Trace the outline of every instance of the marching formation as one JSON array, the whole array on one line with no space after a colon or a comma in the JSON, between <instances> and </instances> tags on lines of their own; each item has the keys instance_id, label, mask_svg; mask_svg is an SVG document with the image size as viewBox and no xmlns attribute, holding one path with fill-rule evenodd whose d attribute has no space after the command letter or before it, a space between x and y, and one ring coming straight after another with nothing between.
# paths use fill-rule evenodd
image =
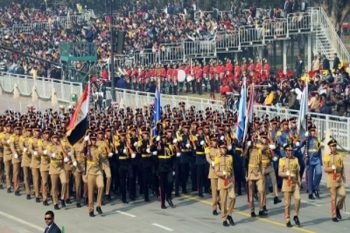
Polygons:
<instances>
[{"instance_id":1,"label":"marching formation","mask_svg":"<svg viewBox=\"0 0 350 233\"><path fill-rule=\"evenodd\" d=\"M112 194L119 194L123 203L134 200L141 194L147 203L154 197L160 199L162 209L175 206L172 199L173 191L176 196L196 191L201 198L204 193L211 193L212 201L212 215L218 215L221 211L221 219L224 226L235 225L232 215L235 207L236 195L242 195L243 190L247 193L251 217L266 217L268 213L266 196L270 188L273 195L274 205L281 202L279 196L283 196L286 227L292 227L291 220L299 227L300 190L306 187L310 199L320 198L319 187L323 168L327 176L327 184L331 197L331 215L334 222L340 220L346 193L344 187L345 181L343 157L336 149L337 142L333 139L328 142L330 152L322 156L315 126L308 118L308 131L299 135L295 118L286 119L263 117L254 117L253 123L249 125L247 140L242 141L237 139L234 125L238 117L229 111L220 112L207 107L206 111L196 110L195 106L186 107L185 102L180 102L178 107L163 106L161 118L156 125L152 125L153 106L134 109L115 106L103 111L89 110L89 128L84 136L73 145L69 143L66 135L67 127L72 117L73 109L54 111L50 109L42 112L29 108L26 114L9 111L0 116L0 186L17 196L24 192L28 200L34 197L35 202L41 202L46 206L52 203L56 210L71 203L74 194L77 208L86 203L91 217L95 216L94 200L96 196L96 211L102 215L102 205L112 201ZM290 214L292 195L294 199L294 216ZM306 173L306 186L302 187L303 174ZM257 198L258 206L253 203Z\"/></svg>"}]
</instances>

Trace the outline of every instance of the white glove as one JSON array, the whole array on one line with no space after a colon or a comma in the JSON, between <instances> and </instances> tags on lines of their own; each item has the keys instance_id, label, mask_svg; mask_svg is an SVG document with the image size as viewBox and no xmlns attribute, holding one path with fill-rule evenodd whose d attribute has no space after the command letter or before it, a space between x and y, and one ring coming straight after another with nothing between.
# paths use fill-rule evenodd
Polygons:
<instances>
[{"instance_id":1,"label":"white glove","mask_svg":"<svg viewBox=\"0 0 350 233\"><path fill-rule=\"evenodd\" d=\"M336 166L334 165L332 165L332 170L336 170Z\"/></svg>"},{"instance_id":2,"label":"white glove","mask_svg":"<svg viewBox=\"0 0 350 233\"><path fill-rule=\"evenodd\" d=\"M77 167L77 162L75 161L73 161L73 166L76 167Z\"/></svg>"},{"instance_id":3,"label":"white glove","mask_svg":"<svg viewBox=\"0 0 350 233\"><path fill-rule=\"evenodd\" d=\"M157 142L160 141L160 136L157 136L156 139Z\"/></svg>"},{"instance_id":4,"label":"white glove","mask_svg":"<svg viewBox=\"0 0 350 233\"><path fill-rule=\"evenodd\" d=\"M290 171L286 171L286 175L289 176L290 175Z\"/></svg>"},{"instance_id":5,"label":"white glove","mask_svg":"<svg viewBox=\"0 0 350 233\"><path fill-rule=\"evenodd\" d=\"M134 142L133 146L136 147L138 143L136 142Z\"/></svg>"},{"instance_id":6,"label":"white glove","mask_svg":"<svg viewBox=\"0 0 350 233\"><path fill-rule=\"evenodd\" d=\"M173 144L176 144L178 142L176 138L173 140Z\"/></svg>"},{"instance_id":7,"label":"white glove","mask_svg":"<svg viewBox=\"0 0 350 233\"><path fill-rule=\"evenodd\" d=\"M273 144L271 144L270 143L269 148L272 150L276 149L276 146Z\"/></svg>"},{"instance_id":8,"label":"white glove","mask_svg":"<svg viewBox=\"0 0 350 233\"><path fill-rule=\"evenodd\" d=\"M213 167L215 166L215 162L213 160L211 163L212 168Z\"/></svg>"},{"instance_id":9,"label":"white glove","mask_svg":"<svg viewBox=\"0 0 350 233\"><path fill-rule=\"evenodd\" d=\"M247 144L248 147L252 146L251 145L251 141L248 141Z\"/></svg>"},{"instance_id":10,"label":"white glove","mask_svg":"<svg viewBox=\"0 0 350 233\"><path fill-rule=\"evenodd\" d=\"M296 143L297 148L298 147L300 146L300 142L298 140Z\"/></svg>"},{"instance_id":11,"label":"white glove","mask_svg":"<svg viewBox=\"0 0 350 233\"><path fill-rule=\"evenodd\" d=\"M23 150L21 151L26 152L28 149L25 147L23 147Z\"/></svg>"},{"instance_id":12,"label":"white glove","mask_svg":"<svg viewBox=\"0 0 350 233\"><path fill-rule=\"evenodd\" d=\"M190 148L190 144L188 142L186 145L186 148Z\"/></svg>"},{"instance_id":13,"label":"white glove","mask_svg":"<svg viewBox=\"0 0 350 233\"><path fill-rule=\"evenodd\" d=\"M229 145L227 148L227 150L231 150L232 149L232 145Z\"/></svg>"},{"instance_id":14,"label":"white glove","mask_svg":"<svg viewBox=\"0 0 350 233\"><path fill-rule=\"evenodd\" d=\"M202 140L200 143L201 146L202 144L202 146L206 143Z\"/></svg>"},{"instance_id":15,"label":"white glove","mask_svg":"<svg viewBox=\"0 0 350 233\"><path fill-rule=\"evenodd\" d=\"M152 154L153 155L157 155L157 151L153 151Z\"/></svg>"},{"instance_id":16,"label":"white glove","mask_svg":"<svg viewBox=\"0 0 350 233\"><path fill-rule=\"evenodd\" d=\"M132 153L131 156L132 159L136 158L136 154L134 153Z\"/></svg>"},{"instance_id":17,"label":"white glove","mask_svg":"<svg viewBox=\"0 0 350 233\"><path fill-rule=\"evenodd\" d=\"M221 136L220 139L222 141L225 139L224 136Z\"/></svg>"},{"instance_id":18,"label":"white glove","mask_svg":"<svg viewBox=\"0 0 350 233\"><path fill-rule=\"evenodd\" d=\"M223 175L226 175L227 174L226 171L223 171Z\"/></svg>"},{"instance_id":19,"label":"white glove","mask_svg":"<svg viewBox=\"0 0 350 233\"><path fill-rule=\"evenodd\" d=\"M276 156L275 157L274 155L273 160L275 163L278 159L278 157Z\"/></svg>"},{"instance_id":20,"label":"white glove","mask_svg":"<svg viewBox=\"0 0 350 233\"><path fill-rule=\"evenodd\" d=\"M54 154L53 152L51 155L52 158L55 158L56 156L55 152Z\"/></svg>"},{"instance_id":21,"label":"white glove","mask_svg":"<svg viewBox=\"0 0 350 233\"><path fill-rule=\"evenodd\" d=\"M176 157L180 157L181 155L180 151L179 153L178 151L176 154Z\"/></svg>"},{"instance_id":22,"label":"white glove","mask_svg":"<svg viewBox=\"0 0 350 233\"><path fill-rule=\"evenodd\" d=\"M292 174L289 175L292 177L294 177L296 175L292 173Z\"/></svg>"},{"instance_id":23,"label":"white glove","mask_svg":"<svg viewBox=\"0 0 350 233\"><path fill-rule=\"evenodd\" d=\"M10 145L11 141L9 138L6 142L7 142L8 145L9 143Z\"/></svg>"},{"instance_id":24,"label":"white glove","mask_svg":"<svg viewBox=\"0 0 350 233\"><path fill-rule=\"evenodd\" d=\"M84 137L84 141L89 141L89 135L88 135Z\"/></svg>"},{"instance_id":25,"label":"white glove","mask_svg":"<svg viewBox=\"0 0 350 233\"><path fill-rule=\"evenodd\" d=\"M69 157L65 157L64 160L65 164L66 163L69 161Z\"/></svg>"},{"instance_id":26,"label":"white glove","mask_svg":"<svg viewBox=\"0 0 350 233\"><path fill-rule=\"evenodd\" d=\"M15 159L19 159L17 158L19 157L17 153L16 153L13 155Z\"/></svg>"},{"instance_id":27,"label":"white glove","mask_svg":"<svg viewBox=\"0 0 350 233\"><path fill-rule=\"evenodd\" d=\"M44 150L43 153L45 155L47 155L48 151L46 150Z\"/></svg>"},{"instance_id":28,"label":"white glove","mask_svg":"<svg viewBox=\"0 0 350 233\"><path fill-rule=\"evenodd\" d=\"M308 137L309 136L309 132L307 132L309 131L305 132L305 137Z\"/></svg>"},{"instance_id":29,"label":"white glove","mask_svg":"<svg viewBox=\"0 0 350 233\"><path fill-rule=\"evenodd\" d=\"M112 157L113 155L113 153L109 153L108 156L108 157Z\"/></svg>"},{"instance_id":30,"label":"white glove","mask_svg":"<svg viewBox=\"0 0 350 233\"><path fill-rule=\"evenodd\" d=\"M68 156L72 157L73 156L73 152L69 151L71 152L68 152Z\"/></svg>"},{"instance_id":31,"label":"white glove","mask_svg":"<svg viewBox=\"0 0 350 233\"><path fill-rule=\"evenodd\" d=\"M38 152L36 151L35 150L33 154L35 155L33 156L36 156L38 155Z\"/></svg>"},{"instance_id":32,"label":"white glove","mask_svg":"<svg viewBox=\"0 0 350 233\"><path fill-rule=\"evenodd\" d=\"M115 150L115 153L118 154L118 150Z\"/></svg>"},{"instance_id":33,"label":"white glove","mask_svg":"<svg viewBox=\"0 0 350 233\"><path fill-rule=\"evenodd\" d=\"M172 172L173 176L175 176L175 171Z\"/></svg>"},{"instance_id":34,"label":"white glove","mask_svg":"<svg viewBox=\"0 0 350 233\"><path fill-rule=\"evenodd\" d=\"M147 153L151 153L150 148L147 148L146 151Z\"/></svg>"},{"instance_id":35,"label":"white glove","mask_svg":"<svg viewBox=\"0 0 350 233\"><path fill-rule=\"evenodd\" d=\"M127 151L124 147L123 152L123 153L127 153Z\"/></svg>"}]
</instances>

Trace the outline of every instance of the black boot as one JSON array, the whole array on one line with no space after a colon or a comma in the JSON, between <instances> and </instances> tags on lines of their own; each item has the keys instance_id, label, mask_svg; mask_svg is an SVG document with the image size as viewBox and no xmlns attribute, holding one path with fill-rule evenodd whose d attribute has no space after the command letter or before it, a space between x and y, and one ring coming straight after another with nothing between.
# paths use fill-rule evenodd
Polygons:
<instances>
[{"instance_id":1,"label":"black boot","mask_svg":"<svg viewBox=\"0 0 350 233\"><path fill-rule=\"evenodd\" d=\"M254 217L252 218L256 217L256 215L254 211L252 212L251 213L251 217Z\"/></svg>"},{"instance_id":2,"label":"black boot","mask_svg":"<svg viewBox=\"0 0 350 233\"><path fill-rule=\"evenodd\" d=\"M109 194L105 195L105 197L106 201L110 202L112 199L111 200L111 196L112 195Z\"/></svg>"},{"instance_id":3,"label":"black boot","mask_svg":"<svg viewBox=\"0 0 350 233\"><path fill-rule=\"evenodd\" d=\"M40 198L37 198L35 199L36 203L40 203Z\"/></svg>"},{"instance_id":4,"label":"black boot","mask_svg":"<svg viewBox=\"0 0 350 233\"><path fill-rule=\"evenodd\" d=\"M290 228L292 227L292 225L290 221L286 223L286 226Z\"/></svg>"},{"instance_id":5,"label":"black boot","mask_svg":"<svg viewBox=\"0 0 350 233\"><path fill-rule=\"evenodd\" d=\"M103 214L101 207L96 207L96 211L100 214Z\"/></svg>"},{"instance_id":6,"label":"black boot","mask_svg":"<svg viewBox=\"0 0 350 233\"><path fill-rule=\"evenodd\" d=\"M48 206L49 205L46 199L44 202L43 200L43 205L46 206Z\"/></svg>"},{"instance_id":7,"label":"black boot","mask_svg":"<svg viewBox=\"0 0 350 233\"><path fill-rule=\"evenodd\" d=\"M65 201L67 204L71 204L72 203L70 199L69 198Z\"/></svg>"},{"instance_id":8,"label":"black boot","mask_svg":"<svg viewBox=\"0 0 350 233\"><path fill-rule=\"evenodd\" d=\"M11 193L11 188L7 188L7 193Z\"/></svg>"},{"instance_id":9,"label":"black boot","mask_svg":"<svg viewBox=\"0 0 350 233\"><path fill-rule=\"evenodd\" d=\"M230 226L234 226L235 224L233 219L230 215L226 218L228 219L230 224L232 225Z\"/></svg>"},{"instance_id":10,"label":"black boot","mask_svg":"<svg viewBox=\"0 0 350 233\"><path fill-rule=\"evenodd\" d=\"M277 204L281 202L281 201L278 197L274 197L274 204Z\"/></svg>"},{"instance_id":11,"label":"black boot","mask_svg":"<svg viewBox=\"0 0 350 233\"><path fill-rule=\"evenodd\" d=\"M161 208L162 209L167 209L167 208L164 203L163 205L162 203Z\"/></svg>"},{"instance_id":12,"label":"black boot","mask_svg":"<svg viewBox=\"0 0 350 233\"><path fill-rule=\"evenodd\" d=\"M267 208L265 207L267 206L263 206L263 211L268 212Z\"/></svg>"},{"instance_id":13,"label":"black boot","mask_svg":"<svg viewBox=\"0 0 350 233\"><path fill-rule=\"evenodd\" d=\"M83 207L80 205L82 204L78 202L77 204L76 202L76 207L79 208Z\"/></svg>"},{"instance_id":14,"label":"black boot","mask_svg":"<svg viewBox=\"0 0 350 233\"><path fill-rule=\"evenodd\" d=\"M263 210L262 210L260 211L259 212L259 216L261 217L265 217L269 214Z\"/></svg>"},{"instance_id":15,"label":"black boot","mask_svg":"<svg viewBox=\"0 0 350 233\"><path fill-rule=\"evenodd\" d=\"M332 221L335 222L339 222L339 220L335 217L336 218L332 218Z\"/></svg>"},{"instance_id":16,"label":"black boot","mask_svg":"<svg viewBox=\"0 0 350 233\"><path fill-rule=\"evenodd\" d=\"M339 208L336 208L336 215L337 219L341 220L342 218L342 216L341 216Z\"/></svg>"},{"instance_id":17,"label":"black boot","mask_svg":"<svg viewBox=\"0 0 350 233\"><path fill-rule=\"evenodd\" d=\"M61 200L61 205L63 208L66 207L65 201L63 200Z\"/></svg>"},{"instance_id":18,"label":"black boot","mask_svg":"<svg viewBox=\"0 0 350 233\"><path fill-rule=\"evenodd\" d=\"M299 227L301 226L298 216L294 216L293 219L296 225Z\"/></svg>"},{"instance_id":19,"label":"black boot","mask_svg":"<svg viewBox=\"0 0 350 233\"><path fill-rule=\"evenodd\" d=\"M55 210L59 210L60 209L57 203L56 205L55 203L54 208Z\"/></svg>"},{"instance_id":20,"label":"black boot","mask_svg":"<svg viewBox=\"0 0 350 233\"><path fill-rule=\"evenodd\" d=\"M224 222L223 220L223 226L227 227L231 226L230 225L226 219Z\"/></svg>"},{"instance_id":21,"label":"black boot","mask_svg":"<svg viewBox=\"0 0 350 233\"><path fill-rule=\"evenodd\" d=\"M308 198L311 200L315 200L315 198L312 192L311 194L309 194Z\"/></svg>"},{"instance_id":22,"label":"black boot","mask_svg":"<svg viewBox=\"0 0 350 233\"><path fill-rule=\"evenodd\" d=\"M16 191L15 194L15 196L20 196L20 192L18 191Z\"/></svg>"},{"instance_id":23,"label":"black boot","mask_svg":"<svg viewBox=\"0 0 350 233\"><path fill-rule=\"evenodd\" d=\"M219 215L217 211L218 210L213 210L212 214L215 216Z\"/></svg>"},{"instance_id":24,"label":"black boot","mask_svg":"<svg viewBox=\"0 0 350 233\"><path fill-rule=\"evenodd\" d=\"M175 208L175 206L172 201L171 199L167 199L167 202L171 208Z\"/></svg>"},{"instance_id":25,"label":"black boot","mask_svg":"<svg viewBox=\"0 0 350 233\"><path fill-rule=\"evenodd\" d=\"M315 191L315 195L317 199L320 199L320 196L319 191Z\"/></svg>"},{"instance_id":26,"label":"black boot","mask_svg":"<svg viewBox=\"0 0 350 233\"><path fill-rule=\"evenodd\" d=\"M29 194L27 194L26 199L29 200L31 199L31 195Z\"/></svg>"},{"instance_id":27,"label":"black boot","mask_svg":"<svg viewBox=\"0 0 350 233\"><path fill-rule=\"evenodd\" d=\"M90 218L91 217L95 217L95 215L93 211L92 211L90 212L89 213Z\"/></svg>"}]
</instances>

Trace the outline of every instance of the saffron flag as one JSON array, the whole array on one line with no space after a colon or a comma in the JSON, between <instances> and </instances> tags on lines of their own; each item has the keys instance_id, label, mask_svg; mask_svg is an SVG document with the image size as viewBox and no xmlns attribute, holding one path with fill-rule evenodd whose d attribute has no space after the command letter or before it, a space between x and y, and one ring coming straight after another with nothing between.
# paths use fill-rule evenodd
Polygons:
<instances>
[{"instance_id":1,"label":"saffron flag","mask_svg":"<svg viewBox=\"0 0 350 233\"><path fill-rule=\"evenodd\" d=\"M88 117L89 108L90 92L90 83L89 83L80 97L72 117L68 126L66 135L68 140L71 145L73 145L81 139L85 134L89 126Z\"/></svg>"}]
</instances>

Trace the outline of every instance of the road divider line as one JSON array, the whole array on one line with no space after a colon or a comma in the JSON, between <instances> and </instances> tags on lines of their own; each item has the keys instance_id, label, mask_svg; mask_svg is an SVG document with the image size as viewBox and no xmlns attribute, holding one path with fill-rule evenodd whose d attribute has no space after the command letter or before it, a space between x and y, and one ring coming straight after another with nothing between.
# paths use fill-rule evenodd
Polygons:
<instances>
[{"instance_id":1,"label":"road divider line","mask_svg":"<svg viewBox=\"0 0 350 233\"><path fill-rule=\"evenodd\" d=\"M156 223L152 223L152 225L160 228L170 232L175 231L172 229L167 227Z\"/></svg>"},{"instance_id":2,"label":"road divider line","mask_svg":"<svg viewBox=\"0 0 350 233\"><path fill-rule=\"evenodd\" d=\"M135 215L121 211L117 210L116 212L129 217L135 218L137 216Z\"/></svg>"},{"instance_id":3,"label":"road divider line","mask_svg":"<svg viewBox=\"0 0 350 233\"><path fill-rule=\"evenodd\" d=\"M15 221L19 223L27 226L37 230L41 232L43 232L45 229L39 226L26 221L22 219L17 217L4 212L0 211L0 215L8 219Z\"/></svg>"},{"instance_id":4,"label":"road divider line","mask_svg":"<svg viewBox=\"0 0 350 233\"><path fill-rule=\"evenodd\" d=\"M286 228L286 225L283 223L273 220L265 218L256 217L256 220L267 223L273 225L281 227ZM206 200L202 200L197 197L188 195L182 195L183 199L193 200L210 206L211 204L211 202ZM293 230L306 233L315 233L317 232L308 229L302 228L298 228L294 227L290 229ZM243 216L251 218L250 217L250 213L241 211L234 210L233 214L237 214Z\"/></svg>"}]
</instances>

